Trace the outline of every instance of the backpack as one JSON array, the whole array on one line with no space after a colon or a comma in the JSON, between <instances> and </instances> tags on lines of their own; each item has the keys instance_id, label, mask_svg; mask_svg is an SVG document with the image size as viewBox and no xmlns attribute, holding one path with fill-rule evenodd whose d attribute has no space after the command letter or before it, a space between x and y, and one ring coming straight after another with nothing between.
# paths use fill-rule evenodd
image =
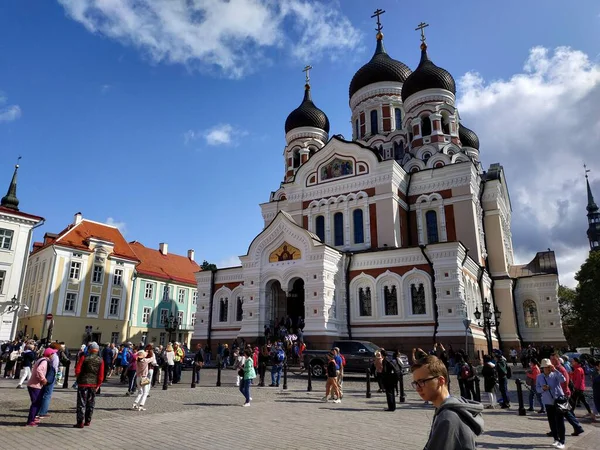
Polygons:
<instances>
[{"instance_id":1,"label":"backpack","mask_svg":"<svg viewBox=\"0 0 600 450\"><path fill-rule=\"evenodd\" d=\"M470 367L468 364L464 364L461 368L460 373L460 379L462 380L466 380L470 379L473 375Z\"/></svg>"},{"instance_id":2,"label":"backpack","mask_svg":"<svg viewBox=\"0 0 600 450\"><path fill-rule=\"evenodd\" d=\"M511 365L510 367L507 363L507 378L509 378L509 380L512 376L512 372Z\"/></svg>"},{"instance_id":3,"label":"backpack","mask_svg":"<svg viewBox=\"0 0 600 450\"><path fill-rule=\"evenodd\" d=\"M342 367L345 367L346 365L346 360L344 356L340 353L339 355L342 361Z\"/></svg>"},{"instance_id":4,"label":"backpack","mask_svg":"<svg viewBox=\"0 0 600 450\"><path fill-rule=\"evenodd\" d=\"M278 363L282 363L285 359L285 355L284 351L280 349L280 350L277 351L277 355L276 353Z\"/></svg>"}]
</instances>

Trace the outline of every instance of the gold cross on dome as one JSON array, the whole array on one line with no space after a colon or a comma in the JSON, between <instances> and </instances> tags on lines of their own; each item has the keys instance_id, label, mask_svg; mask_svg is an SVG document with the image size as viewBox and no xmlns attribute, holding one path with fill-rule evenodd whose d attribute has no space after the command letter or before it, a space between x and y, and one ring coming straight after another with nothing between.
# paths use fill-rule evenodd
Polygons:
<instances>
[{"instance_id":1,"label":"gold cross on dome","mask_svg":"<svg viewBox=\"0 0 600 450\"><path fill-rule=\"evenodd\" d=\"M313 68L311 65L306 65L302 71L305 72L305 83L309 85L310 79L309 71Z\"/></svg>"},{"instance_id":2,"label":"gold cross on dome","mask_svg":"<svg viewBox=\"0 0 600 450\"><path fill-rule=\"evenodd\" d=\"M378 17L377 18L377 26L376 31L380 34L383 28L380 21L380 16L386 12L387 11L378 8L371 17L372 18Z\"/></svg>"},{"instance_id":3,"label":"gold cross on dome","mask_svg":"<svg viewBox=\"0 0 600 450\"><path fill-rule=\"evenodd\" d=\"M424 28L428 27L430 25L423 22L421 22L415 29L415 31L419 31L420 29L421 35L421 42L425 42L426 39L424 31Z\"/></svg>"}]
</instances>

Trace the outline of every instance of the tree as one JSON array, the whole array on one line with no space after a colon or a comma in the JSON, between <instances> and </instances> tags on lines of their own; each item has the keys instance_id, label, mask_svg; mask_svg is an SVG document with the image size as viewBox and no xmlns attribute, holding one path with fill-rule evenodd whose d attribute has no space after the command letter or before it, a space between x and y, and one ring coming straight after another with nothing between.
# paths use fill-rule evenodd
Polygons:
<instances>
[{"instance_id":1,"label":"tree","mask_svg":"<svg viewBox=\"0 0 600 450\"><path fill-rule=\"evenodd\" d=\"M218 270L216 264L209 263L205 260L204 260L201 265L200 268L204 271Z\"/></svg>"},{"instance_id":2,"label":"tree","mask_svg":"<svg viewBox=\"0 0 600 450\"><path fill-rule=\"evenodd\" d=\"M574 321L573 325L577 330L577 334L581 339L580 344L595 346L600 346L600 325L599 321L600 315L600 252L591 252L589 256L576 275L575 278L578 283L576 294L572 304L572 309L574 316Z\"/></svg>"},{"instance_id":3,"label":"tree","mask_svg":"<svg viewBox=\"0 0 600 450\"><path fill-rule=\"evenodd\" d=\"M558 297L560 312L564 334L567 341L571 347L581 346L582 344L586 344L579 332L579 328L577 325L577 315L574 306L575 301L577 297L577 293L575 289L570 288L566 286L560 285L558 291Z\"/></svg>"}]
</instances>

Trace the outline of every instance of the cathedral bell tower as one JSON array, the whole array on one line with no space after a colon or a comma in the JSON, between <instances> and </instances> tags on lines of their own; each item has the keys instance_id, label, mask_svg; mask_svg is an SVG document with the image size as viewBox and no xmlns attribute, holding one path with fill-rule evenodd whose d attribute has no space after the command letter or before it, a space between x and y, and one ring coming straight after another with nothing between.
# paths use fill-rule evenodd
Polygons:
<instances>
[{"instance_id":1,"label":"cathedral bell tower","mask_svg":"<svg viewBox=\"0 0 600 450\"><path fill-rule=\"evenodd\" d=\"M587 206L588 228L587 233L590 245L590 251L596 251L600 250L600 211L594 200L587 173L590 171L585 167L585 174L587 190Z\"/></svg>"}]
</instances>

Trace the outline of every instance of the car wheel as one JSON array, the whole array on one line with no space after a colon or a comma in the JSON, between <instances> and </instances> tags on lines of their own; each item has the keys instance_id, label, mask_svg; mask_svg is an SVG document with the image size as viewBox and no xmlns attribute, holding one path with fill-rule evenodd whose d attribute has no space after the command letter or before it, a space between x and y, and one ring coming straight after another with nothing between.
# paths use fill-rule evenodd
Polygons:
<instances>
[{"instance_id":1,"label":"car wheel","mask_svg":"<svg viewBox=\"0 0 600 450\"><path fill-rule=\"evenodd\" d=\"M322 363L315 363L311 364L311 372L312 376L318 378L324 376L324 367Z\"/></svg>"}]
</instances>

